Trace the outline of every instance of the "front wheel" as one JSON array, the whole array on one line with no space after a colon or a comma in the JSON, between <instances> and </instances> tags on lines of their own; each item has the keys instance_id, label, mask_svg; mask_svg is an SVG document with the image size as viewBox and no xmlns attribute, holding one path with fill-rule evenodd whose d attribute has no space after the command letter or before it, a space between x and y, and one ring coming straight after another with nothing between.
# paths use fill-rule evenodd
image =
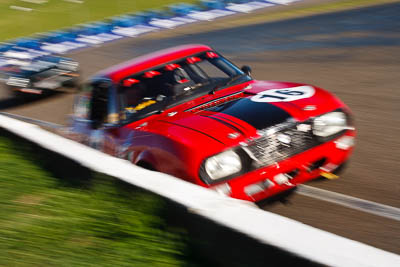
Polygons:
<instances>
[{"instance_id":1,"label":"front wheel","mask_svg":"<svg viewBox=\"0 0 400 267\"><path fill-rule=\"evenodd\" d=\"M31 88L29 86L26 88L21 88L13 86L7 86L11 96L14 98L26 100L31 99L43 94L43 90Z\"/></svg>"}]
</instances>

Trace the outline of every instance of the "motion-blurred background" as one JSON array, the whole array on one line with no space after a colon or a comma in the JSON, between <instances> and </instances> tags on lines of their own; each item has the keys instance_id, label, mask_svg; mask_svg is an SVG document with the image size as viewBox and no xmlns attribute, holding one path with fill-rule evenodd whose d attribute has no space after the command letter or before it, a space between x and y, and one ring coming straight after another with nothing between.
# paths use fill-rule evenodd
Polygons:
<instances>
[{"instance_id":1,"label":"motion-blurred background","mask_svg":"<svg viewBox=\"0 0 400 267\"><path fill-rule=\"evenodd\" d=\"M398 162L400 155L400 142L398 138L400 129L400 95L399 91L400 51L400 5L399 1L357 0L305 0L285 5L277 5L252 12L151 33L70 52L65 55L80 62L83 79L102 69L130 58L162 48L188 43L203 43L212 46L238 65L250 65L257 80L278 80L313 84L331 91L340 97L354 112L358 136L355 153L341 178L334 181L313 182L311 186L395 207L400 209L400 168ZM206 265L209 261L196 253L187 237L185 228L170 222L166 210L168 204L161 198L120 183L109 177L84 171L78 172L82 177L72 179L55 169L47 154L33 145L0 130L0 265L145 265ZM45 32L68 29L73 25L101 20L109 22L112 16L150 10L170 12L165 6L176 4L176 0L161 1L97 0L1 0L0 5L0 40L7 45L22 37L43 38ZM277 202L260 205L264 209L337 234L396 253L400 253L400 222L295 193L285 203ZM72 112L73 94L56 94L22 101L11 99L6 92L0 92L0 107L2 111L62 125L68 124L67 115ZM180 1L198 5L198 1Z\"/></svg>"}]
</instances>

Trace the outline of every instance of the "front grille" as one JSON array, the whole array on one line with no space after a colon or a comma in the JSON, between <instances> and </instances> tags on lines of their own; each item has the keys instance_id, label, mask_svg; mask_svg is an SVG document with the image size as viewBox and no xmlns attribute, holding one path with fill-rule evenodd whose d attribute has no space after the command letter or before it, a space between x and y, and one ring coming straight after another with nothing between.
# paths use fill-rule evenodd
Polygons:
<instances>
[{"instance_id":1,"label":"front grille","mask_svg":"<svg viewBox=\"0 0 400 267\"><path fill-rule=\"evenodd\" d=\"M247 151L250 157L254 159L252 168L258 168L270 165L288 158L294 155L305 151L321 143L312 133L310 122L303 122L301 123L290 121L259 131L259 137L250 141L243 147L245 151Z\"/></svg>"}]
</instances>

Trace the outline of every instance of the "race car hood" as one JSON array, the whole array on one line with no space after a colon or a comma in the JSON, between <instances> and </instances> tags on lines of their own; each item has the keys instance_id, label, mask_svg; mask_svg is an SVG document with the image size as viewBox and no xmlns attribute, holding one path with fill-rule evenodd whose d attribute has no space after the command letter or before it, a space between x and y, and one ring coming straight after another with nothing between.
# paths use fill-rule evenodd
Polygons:
<instances>
[{"instance_id":1,"label":"race car hood","mask_svg":"<svg viewBox=\"0 0 400 267\"><path fill-rule=\"evenodd\" d=\"M339 99L329 92L314 86L305 84L281 82L267 81L256 81L246 88L245 92L251 95L249 97L252 102L261 103L272 105L285 111L297 120L302 121L312 117L317 116L322 114L344 106L344 104Z\"/></svg>"},{"instance_id":2,"label":"race car hood","mask_svg":"<svg viewBox=\"0 0 400 267\"><path fill-rule=\"evenodd\" d=\"M236 94L236 97L226 96L228 100L224 103L224 97L218 99L215 104L203 103L197 108L192 108L175 116L171 116L168 121L176 125L202 133L227 145L236 144L250 137L257 135L257 131L286 121L289 119L294 119L300 121L331 111L343 106L341 102L331 94L319 88L313 86L301 84L273 82L263 82L255 81L248 86L241 94Z\"/></svg>"},{"instance_id":3,"label":"race car hood","mask_svg":"<svg viewBox=\"0 0 400 267\"><path fill-rule=\"evenodd\" d=\"M45 55L43 56L38 56L32 59L26 60L15 58L6 58L4 57L0 58L0 71L9 75L21 77L28 77L45 70L56 67L62 62L66 63L64 66L68 68L71 64L75 66L76 62L75 62L70 59L56 56L51 56ZM71 62L70 64L67 63Z\"/></svg>"},{"instance_id":4,"label":"race car hood","mask_svg":"<svg viewBox=\"0 0 400 267\"><path fill-rule=\"evenodd\" d=\"M192 114L184 112L168 119L168 123L175 126L181 127L182 131L189 129L196 133L200 133L211 142L215 141L217 143L225 145L233 145L243 140L247 137L256 134L256 130L237 119L234 118L228 119L218 116L211 112L201 111L196 114ZM182 141L181 135L181 131L176 129L173 133L177 138Z\"/></svg>"}]
</instances>

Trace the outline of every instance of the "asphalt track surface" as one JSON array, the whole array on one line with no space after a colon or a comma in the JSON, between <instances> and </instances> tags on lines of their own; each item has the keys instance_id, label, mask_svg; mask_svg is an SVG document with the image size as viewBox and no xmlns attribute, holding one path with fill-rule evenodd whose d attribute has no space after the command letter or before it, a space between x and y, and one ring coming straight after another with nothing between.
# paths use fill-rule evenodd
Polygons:
<instances>
[{"instance_id":1,"label":"asphalt track surface","mask_svg":"<svg viewBox=\"0 0 400 267\"><path fill-rule=\"evenodd\" d=\"M307 184L314 187L394 207L400 209L400 143L399 139L400 125L400 83L399 79L400 65L400 3L384 5L283 21L264 23L221 30L213 30L213 22L209 22L208 30L196 33L192 31L194 26L188 26L167 32L153 33L132 39L127 39L100 47L77 51L69 55L81 63L83 76L87 77L102 69L141 54L163 48L188 43L201 43L210 45L222 53L238 65L250 65L253 70L253 77L259 80L274 80L299 82L313 84L331 91L340 97L354 112L358 136L355 153L340 179L329 181L317 181ZM261 205L263 209L291 218L315 227L383 249L400 254L400 221L371 214L331 202L295 193L288 198L288 202ZM11 100L0 100L0 108L4 111L60 124L67 124L67 114L72 113L73 94L57 94L44 98L36 99L27 103ZM235 16L224 20L235 20Z\"/></svg>"}]
</instances>

